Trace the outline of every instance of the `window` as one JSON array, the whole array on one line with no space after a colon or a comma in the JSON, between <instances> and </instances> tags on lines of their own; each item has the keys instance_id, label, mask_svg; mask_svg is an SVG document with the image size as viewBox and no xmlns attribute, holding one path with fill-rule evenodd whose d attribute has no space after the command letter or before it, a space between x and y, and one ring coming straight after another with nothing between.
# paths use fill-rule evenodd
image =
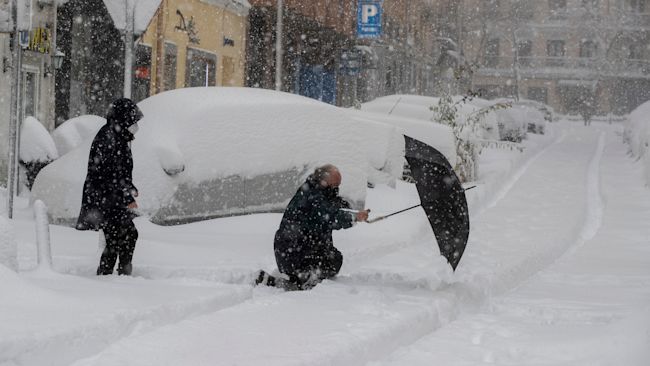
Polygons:
<instances>
[{"instance_id":1,"label":"window","mask_svg":"<svg viewBox=\"0 0 650 366\"><path fill-rule=\"evenodd\" d=\"M530 39L525 41L520 41L517 43L518 59L519 64L525 66L530 66L532 59L532 42Z\"/></svg>"},{"instance_id":2,"label":"window","mask_svg":"<svg viewBox=\"0 0 650 366\"><path fill-rule=\"evenodd\" d=\"M216 55L190 48L187 48L186 85L187 87L216 86L216 65L217 59Z\"/></svg>"},{"instance_id":3,"label":"window","mask_svg":"<svg viewBox=\"0 0 650 366\"><path fill-rule=\"evenodd\" d=\"M562 58L564 57L566 52L565 47L565 41L561 40L551 40L547 42L547 53L548 57L547 66L562 66L563 62Z\"/></svg>"},{"instance_id":4,"label":"window","mask_svg":"<svg viewBox=\"0 0 650 366\"><path fill-rule=\"evenodd\" d=\"M627 0L627 7L629 11L643 13L645 13L648 9L649 11L647 1L649 0Z\"/></svg>"},{"instance_id":5,"label":"window","mask_svg":"<svg viewBox=\"0 0 650 366\"><path fill-rule=\"evenodd\" d=\"M135 51L135 66L133 82L133 97L134 101L138 102L148 97L150 93L150 83L151 77L150 72L152 47L145 45L138 45Z\"/></svg>"},{"instance_id":6,"label":"window","mask_svg":"<svg viewBox=\"0 0 650 366\"><path fill-rule=\"evenodd\" d=\"M566 10L567 4L567 0L549 0L549 8L551 12L565 12Z\"/></svg>"},{"instance_id":7,"label":"window","mask_svg":"<svg viewBox=\"0 0 650 366\"><path fill-rule=\"evenodd\" d=\"M26 117L31 116L36 117L38 110L38 87L39 77L36 72L28 71L23 71L23 116Z\"/></svg>"},{"instance_id":8,"label":"window","mask_svg":"<svg viewBox=\"0 0 650 366\"><path fill-rule=\"evenodd\" d=\"M486 46L485 55L485 67L497 67L499 62L500 48L500 42L498 38L488 39Z\"/></svg>"},{"instance_id":9,"label":"window","mask_svg":"<svg viewBox=\"0 0 650 366\"><path fill-rule=\"evenodd\" d=\"M542 103L547 104L548 98L548 93L547 88L543 87L529 87L528 89L527 98L531 100L537 101Z\"/></svg>"},{"instance_id":10,"label":"window","mask_svg":"<svg viewBox=\"0 0 650 366\"><path fill-rule=\"evenodd\" d=\"M581 42L580 49L580 57L585 58L593 58L597 56L597 45L594 41L588 40L584 40L586 41Z\"/></svg>"},{"instance_id":11,"label":"window","mask_svg":"<svg viewBox=\"0 0 650 366\"><path fill-rule=\"evenodd\" d=\"M633 60L639 60L644 59L643 50L643 49L640 44L636 43L628 45L628 53L627 58Z\"/></svg>"},{"instance_id":12,"label":"window","mask_svg":"<svg viewBox=\"0 0 650 366\"><path fill-rule=\"evenodd\" d=\"M164 63L163 89L164 91L176 89L177 58L177 46L171 43L165 42L164 47Z\"/></svg>"},{"instance_id":13,"label":"window","mask_svg":"<svg viewBox=\"0 0 650 366\"><path fill-rule=\"evenodd\" d=\"M590 8L594 9L598 7L598 0L582 0L582 3L583 7Z\"/></svg>"}]
</instances>

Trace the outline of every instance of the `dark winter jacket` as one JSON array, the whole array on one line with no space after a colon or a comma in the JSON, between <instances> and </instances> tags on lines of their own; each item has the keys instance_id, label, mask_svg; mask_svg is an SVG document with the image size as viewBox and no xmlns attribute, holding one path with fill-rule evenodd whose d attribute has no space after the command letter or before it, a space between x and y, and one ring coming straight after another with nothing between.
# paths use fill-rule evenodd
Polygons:
<instances>
[{"instance_id":1,"label":"dark winter jacket","mask_svg":"<svg viewBox=\"0 0 650 366\"><path fill-rule=\"evenodd\" d=\"M134 137L127 129L143 117L138 107L131 100L123 98L113 102L107 114L107 123L99 130L92 143L89 156L87 176L84 185L81 210L76 227L79 230L100 230L108 223L116 223L134 218L126 207L135 201L137 190L132 181L133 162L130 142Z\"/></svg>"},{"instance_id":2,"label":"dark winter jacket","mask_svg":"<svg viewBox=\"0 0 650 366\"><path fill-rule=\"evenodd\" d=\"M338 196L338 189L323 187L311 176L298 190L286 209L279 229L276 233L274 247L280 270L290 267L295 269L309 267L309 265L295 262L305 262L318 263L320 258L331 256L333 252L338 252L333 245L332 231L349 228L354 225L354 217L352 213L340 209L350 207L349 203ZM294 263L284 263L286 261Z\"/></svg>"}]
</instances>

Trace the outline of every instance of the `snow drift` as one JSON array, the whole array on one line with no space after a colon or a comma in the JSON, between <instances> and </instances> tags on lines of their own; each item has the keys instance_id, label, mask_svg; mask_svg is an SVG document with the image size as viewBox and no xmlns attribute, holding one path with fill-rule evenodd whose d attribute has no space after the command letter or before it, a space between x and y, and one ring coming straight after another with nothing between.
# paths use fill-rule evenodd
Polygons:
<instances>
[{"instance_id":1,"label":"snow drift","mask_svg":"<svg viewBox=\"0 0 650 366\"><path fill-rule=\"evenodd\" d=\"M363 206L367 182L378 179L385 183L400 176L403 168L403 138L396 128L379 123L356 121L341 109L302 96L259 89L241 88L186 88L163 93L144 100L139 105L145 115L132 147L134 158L134 181L140 192L138 203L143 212L152 216L152 222L175 223L236 214L282 210L306 176L317 166L331 162L340 168L343 176L341 194L352 201L357 208ZM91 140L89 140L44 169L38 177L33 189L32 200L42 199L49 208L53 222L72 222L78 215Z\"/></svg>"},{"instance_id":2,"label":"snow drift","mask_svg":"<svg viewBox=\"0 0 650 366\"><path fill-rule=\"evenodd\" d=\"M645 169L646 184L650 184L650 116L650 100L636 109L631 113L625 126L624 135L625 141L629 144L631 154L639 160L641 160Z\"/></svg>"},{"instance_id":3,"label":"snow drift","mask_svg":"<svg viewBox=\"0 0 650 366\"><path fill-rule=\"evenodd\" d=\"M17 245L11 223L6 217L0 215L0 278L3 266L15 271L18 269L17 260ZM4 282L1 279L0 282Z\"/></svg>"}]
</instances>

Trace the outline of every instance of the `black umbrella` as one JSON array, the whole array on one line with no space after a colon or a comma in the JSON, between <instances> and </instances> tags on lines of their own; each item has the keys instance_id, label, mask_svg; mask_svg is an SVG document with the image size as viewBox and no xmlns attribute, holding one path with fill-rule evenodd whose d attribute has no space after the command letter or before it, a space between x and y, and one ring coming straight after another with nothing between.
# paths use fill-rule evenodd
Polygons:
<instances>
[{"instance_id":1,"label":"black umbrella","mask_svg":"<svg viewBox=\"0 0 650 366\"><path fill-rule=\"evenodd\" d=\"M405 136L406 143L405 156L407 160L421 200L421 204L395 213L377 218L368 222L375 222L394 215L417 207L422 206L432 227L442 255L446 257L451 266L455 270L464 252L469 234L469 217L465 191L447 159L436 149L418 140Z\"/></svg>"}]
</instances>

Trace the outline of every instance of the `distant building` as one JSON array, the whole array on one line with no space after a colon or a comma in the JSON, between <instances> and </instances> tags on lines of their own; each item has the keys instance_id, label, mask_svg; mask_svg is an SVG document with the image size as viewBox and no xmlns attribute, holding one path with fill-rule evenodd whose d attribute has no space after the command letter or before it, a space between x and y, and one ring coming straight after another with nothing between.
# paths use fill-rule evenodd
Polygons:
<instances>
[{"instance_id":1,"label":"distant building","mask_svg":"<svg viewBox=\"0 0 650 366\"><path fill-rule=\"evenodd\" d=\"M650 0L515 0L511 1L489 0L464 0L462 8L464 18L463 49L469 61L478 65L472 81L474 89L482 92L484 97L520 97L544 102L563 113L580 114L587 110L595 109L597 113L628 113L650 97Z\"/></svg>"},{"instance_id":2,"label":"distant building","mask_svg":"<svg viewBox=\"0 0 650 366\"><path fill-rule=\"evenodd\" d=\"M132 98L137 101L162 91L185 87L202 86L243 86L247 20L249 5L246 0L132 0L136 5L134 15L134 43L132 85ZM71 0L59 8L58 19L59 48L68 55L57 78L57 123L76 116L86 114L104 115L111 101L122 96L124 91L124 31L127 26L125 0Z\"/></svg>"},{"instance_id":3,"label":"distant building","mask_svg":"<svg viewBox=\"0 0 650 366\"><path fill-rule=\"evenodd\" d=\"M397 93L424 94L431 95L434 91L437 67L439 45L436 39L436 19L440 17L440 0L382 0L382 36L374 39L360 39L357 35L357 0L325 0L316 2L303 0L284 0L284 13L282 90L306 96L336 105L349 106L356 102L363 102L380 96ZM247 86L275 89L275 48L277 13L277 0L250 0L252 7L250 14L249 43L247 54Z\"/></svg>"}]
</instances>

